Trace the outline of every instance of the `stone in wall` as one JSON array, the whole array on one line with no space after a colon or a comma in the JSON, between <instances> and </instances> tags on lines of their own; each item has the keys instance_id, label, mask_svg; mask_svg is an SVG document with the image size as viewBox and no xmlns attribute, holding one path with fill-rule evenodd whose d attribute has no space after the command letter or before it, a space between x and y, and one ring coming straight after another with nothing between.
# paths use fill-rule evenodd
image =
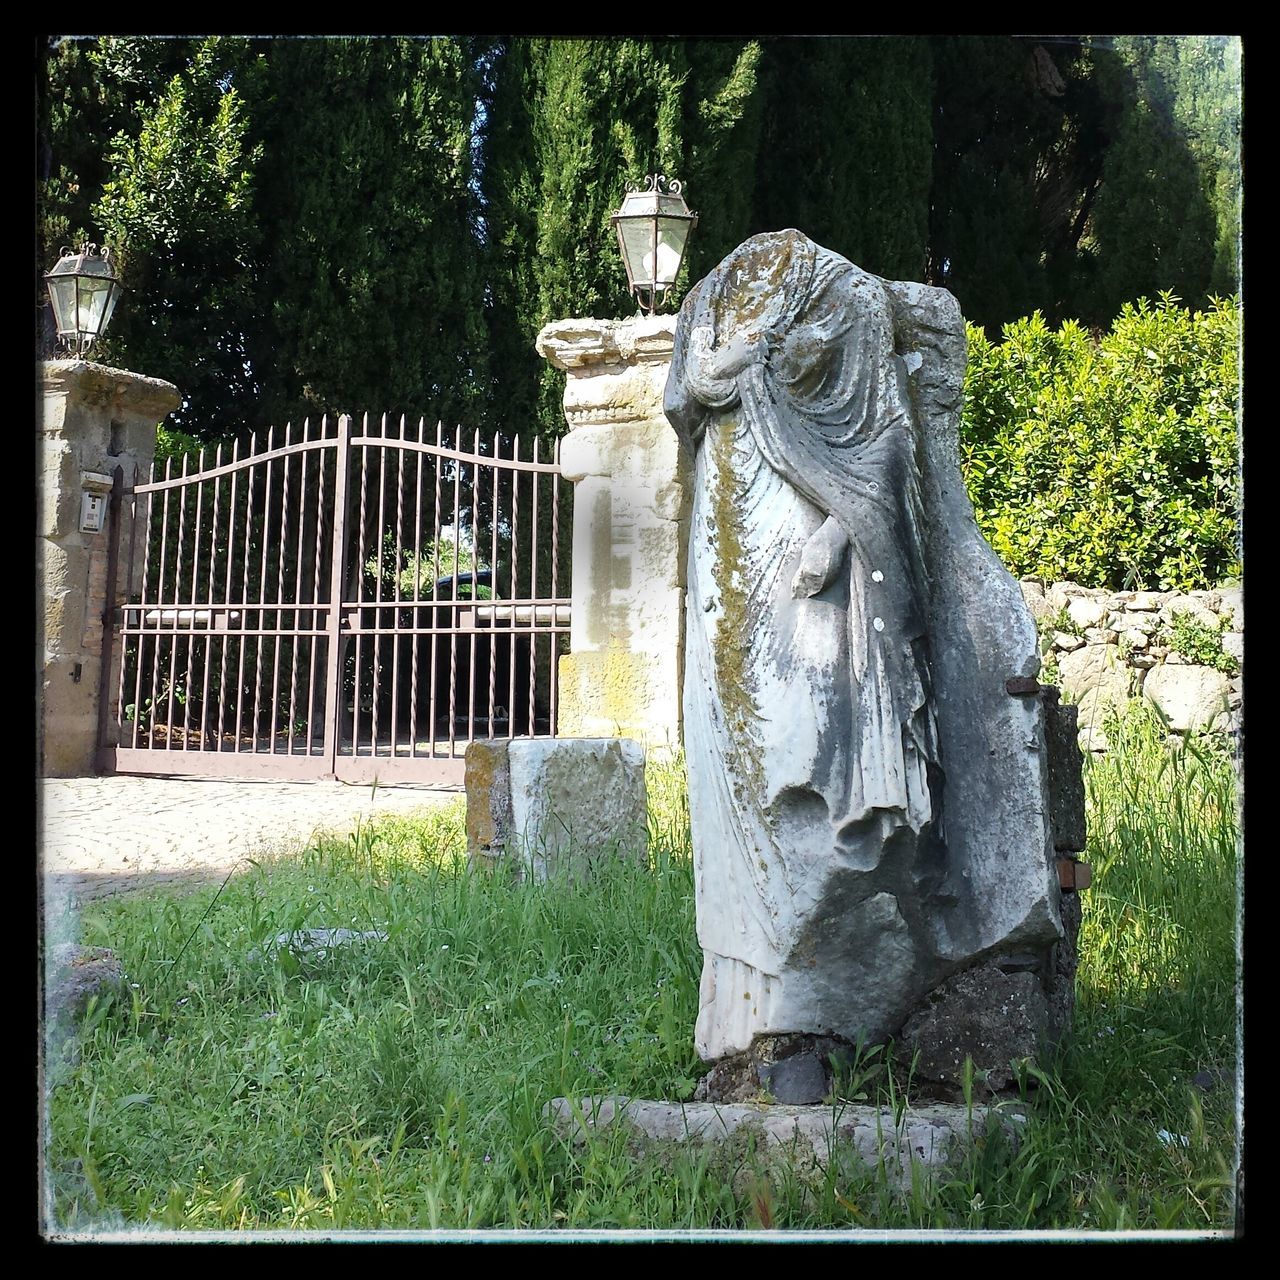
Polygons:
<instances>
[{"instance_id":1,"label":"stone in wall","mask_svg":"<svg viewBox=\"0 0 1280 1280\"><path fill-rule=\"evenodd\" d=\"M1092 645L1086 644L1070 653L1060 654L1058 661L1059 683L1064 693L1074 701L1078 709L1081 743L1088 750L1105 749L1106 741L1103 725L1109 711L1122 709L1134 691L1134 678L1113 645L1100 643Z\"/></svg>"},{"instance_id":2,"label":"stone in wall","mask_svg":"<svg viewBox=\"0 0 1280 1280\"><path fill-rule=\"evenodd\" d=\"M1173 731L1182 733L1211 728L1219 714L1228 711L1229 681L1223 673L1207 667L1186 665L1173 666L1165 665L1149 671L1143 684L1143 696L1153 704Z\"/></svg>"},{"instance_id":3,"label":"stone in wall","mask_svg":"<svg viewBox=\"0 0 1280 1280\"><path fill-rule=\"evenodd\" d=\"M1208 730L1238 734L1240 726L1239 677L1196 663L1172 647L1172 626L1179 616L1188 617L1221 638L1222 651L1239 666L1244 653L1242 591L1237 585L1186 592L1126 591L1110 593L1065 581L1048 584L1027 578L1019 585L1042 629L1058 621L1064 610L1074 630L1048 632L1041 644L1066 696L1077 704L1081 746L1097 752L1108 748L1103 724L1109 707L1119 708L1132 696L1146 696L1169 720L1170 729L1179 733Z\"/></svg>"}]
</instances>

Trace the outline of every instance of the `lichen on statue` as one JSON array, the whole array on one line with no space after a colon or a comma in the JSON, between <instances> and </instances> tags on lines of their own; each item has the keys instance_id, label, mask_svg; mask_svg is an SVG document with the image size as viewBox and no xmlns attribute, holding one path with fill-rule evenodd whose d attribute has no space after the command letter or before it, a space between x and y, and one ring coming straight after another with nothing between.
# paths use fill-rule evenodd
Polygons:
<instances>
[{"instance_id":1,"label":"lichen on statue","mask_svg":"<svg viewBox=\"0 0 1280 1280\"><path fill-rule=\"evenodd\" d=\"M696 471L690 545L684 722L696 867L699 938L705 957L696 1041L707 1060L747 1047L756 1035L791 1031L875 1036L891 1032L917 995L899 977L916 967L907 955L868 970L860 956L920 947L919 898L935 888L942 857L941 771L927 636L928 575L922 545L918 432L901 359L895 352L893 310L886 284L793 230L749 239L689 294L681 311L665 407L668 418L695 451ZM850 926L870 945L848 955Z\"/></svg>"}]
</instances>

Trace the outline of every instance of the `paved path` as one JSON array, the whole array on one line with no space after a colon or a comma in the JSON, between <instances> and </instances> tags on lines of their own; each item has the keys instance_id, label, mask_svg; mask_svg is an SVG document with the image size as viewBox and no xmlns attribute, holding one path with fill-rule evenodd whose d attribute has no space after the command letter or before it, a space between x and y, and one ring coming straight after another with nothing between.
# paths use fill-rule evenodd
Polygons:
<instances>
[{"instance_id":1,"label":"paved path","mask_svg":"<svg viewBox=\"0 0 1280 1280\"><path fill-rule=\"evenodd\" d=\"M247 856L277 853L301 846L318 829L350 834L357 820L379 814L411 812L456 798L462 791L415 786L350 785L334 782L233 781L214 779L115 776L74 779L46 779L39 782L41 854L50 895L60 898L65 890L78 902L132 889L180 881L219 880Z\"/></svg>"}]
</instances>

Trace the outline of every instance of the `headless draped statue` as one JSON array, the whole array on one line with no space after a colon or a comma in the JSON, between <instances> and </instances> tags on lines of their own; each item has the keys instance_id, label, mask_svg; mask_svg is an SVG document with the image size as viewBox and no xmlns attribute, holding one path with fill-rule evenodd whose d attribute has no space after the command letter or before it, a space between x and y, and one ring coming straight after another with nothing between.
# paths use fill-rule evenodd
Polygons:
<instances>
[{"instance_id":1,"label":"headless draped statue","mask_svg":"<svg viewBox=\"0 0 1280 1280\"><path fill-rule=\"evenodd\" d=\"M759 1035L797 1032L874 1039L892 1035L930 987L963 964L952 916L967 874L948 853L946 792L931 617L937 607L922 499L922 434L907 362L895 347L895 286L858 268L794 230L750 238L690 292L681 310L664 409L694 453L695 473L688 570L684 718L696 876L698 935L705 956L695 1043L708 1061L746 1048ZM1047 858L1041 829L1037 891L1048 894ZM1053 941L1056 927L1042 908L1037 915L1040 941Z\"/></svg>"}]
</instances>

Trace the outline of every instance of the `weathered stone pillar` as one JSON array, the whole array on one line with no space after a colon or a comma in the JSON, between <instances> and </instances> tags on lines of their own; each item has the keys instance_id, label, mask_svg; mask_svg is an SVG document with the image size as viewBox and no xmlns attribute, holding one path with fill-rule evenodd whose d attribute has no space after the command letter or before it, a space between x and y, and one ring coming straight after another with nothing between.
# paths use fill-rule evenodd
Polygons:
<instances>
[{"instance_id":1,"label":"weathered stone pillar","mask_svg":"<svg viewBox=\"0 0 1280 1280\"><path fill-rule=\"evenodd\" d=\"M110 529L109 499L114 469L123 468L125 488L132 487L135 466L145 475L154 457L157 424L182 401L176 386L163 381L77 359L42 363L40 369L42 399L39 423L37 565L43 600L39 616L42 670L38 712L38 751L42 776L77 776L94 773ZM99 530L84 529L85 493L94 495L102 509ZM125 602L130 590L122 557L118 570L116 604Z\"/></svg>"},{"instance_id":2,"label":"weathered stone pillar","mask_svg":"<svg viewBox=\"0 0 1280 1280\"><path fill-rule=\"evenodd\" d=\"M638 316L625 320L571 319L548 324L536 340L539 353L569 375L563 404L570 431L560 448L564 476L575 484L573 551L571 652L560 659L559 728L563 736L632 738L653 752L678 748L681 742L685 579L691 478L690 460L661 409L674 338L675 316Z\"/></svg>"}]
</instances>

